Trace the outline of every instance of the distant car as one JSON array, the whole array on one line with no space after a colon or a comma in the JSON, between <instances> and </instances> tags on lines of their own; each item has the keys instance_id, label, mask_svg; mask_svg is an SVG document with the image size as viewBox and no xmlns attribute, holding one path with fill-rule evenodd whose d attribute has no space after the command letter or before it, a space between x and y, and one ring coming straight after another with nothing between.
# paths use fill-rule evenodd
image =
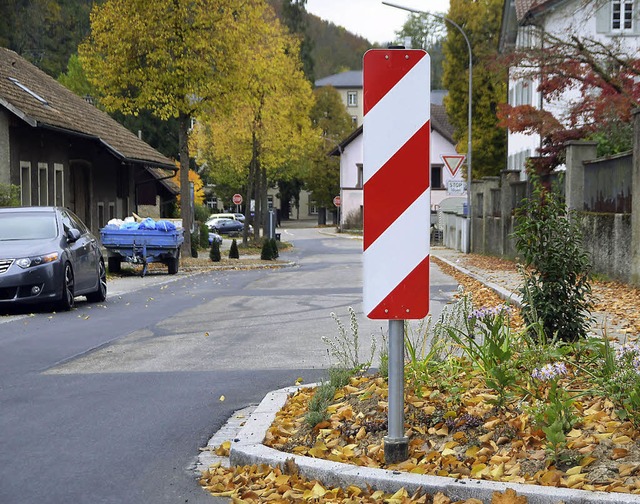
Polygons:
<instances>
[{"instance_id":1,"label":"distant car","mask_svg":"<svg viewBox=\"0 0 640 504\"><path fill-rule=\"evenodd\" d=\"M14 208L0 208L0 307L19 304L50 303L60 310L69 311L74 305L76 296L84 295L91 302L100 302L106 300L107 290L106 270L99 242L80 219L69 210L58 207L18 207Z\"/></svg>"},{"instance_id":2,"label":"distant car","mask_svg":"<svg viewBox=\"0 0 640 504\"><path fill-rule=\"evenodd\" d=\"M223 239L220 235L214 232L210 231L209 230L208 237L209 245L212 245L214 241L220 244L222 243Z\"/></svg>"},{"instance_id":3,"label":"distant car","mask_svg":"<svg viewBox=\"0 0 640 504\"><path fill-rule=\"evenodd\" d=\"M243 223L245 222L245 215L241 213L235 213L234 215L236 220L237 220Z\"/></svg>"},{"instance_id":4,"label":"distant car","mask_svg":"<svg viewBox=\"0 0 640 504\"><path fill-rule=\"evenodd\" d=\"M232 219L224 218L218 218L208 222L209 230L221 235L227 234L228 235L240 234L244 228L244 224L238 221Z\"/></svg>"}]
</instances>

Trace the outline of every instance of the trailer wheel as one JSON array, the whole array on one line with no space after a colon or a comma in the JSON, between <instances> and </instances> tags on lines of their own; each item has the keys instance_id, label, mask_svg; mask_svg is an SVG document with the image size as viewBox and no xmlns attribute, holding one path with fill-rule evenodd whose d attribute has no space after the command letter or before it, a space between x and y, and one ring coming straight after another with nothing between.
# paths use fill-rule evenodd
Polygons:
<instances>
[{"instance_id":1,"label":"trailer wheel","mask_svg":"<svg viewBox=\"0 0 640 504\"><path fill-rule=\"evenodd\" d=\"M169 258L167 262L168 269L168 273L171 274L177 274L179 267L179 261L180 251L179 248L176 254L176 257Z\"/></svg>"},{"instance_id":2,"label":"trailer wheel","mask_svg":"<svg viewBox=\"0 0 640 504\"><path fill-rule=\"evenodd\" d=\"M110 273L119 273L121 270L121 262L120 258L116 257L108 257L108 268Z\"/></svg>"}]
</instances>

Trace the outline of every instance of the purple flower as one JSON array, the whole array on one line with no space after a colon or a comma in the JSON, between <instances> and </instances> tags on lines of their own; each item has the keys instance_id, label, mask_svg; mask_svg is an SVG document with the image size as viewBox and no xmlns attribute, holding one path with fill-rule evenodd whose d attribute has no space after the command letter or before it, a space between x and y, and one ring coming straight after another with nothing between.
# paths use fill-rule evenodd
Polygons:
<instances>
[{"instance_id":1,"label":"purple flower","mask_svg":"<svg viewBox=\"0 0 640 504\"><path fill-rule=\"evenodd\" d=\"M565 364L562 362L558 362L554 363L543 366L541 369L535 368L531 374L532 378L542 381L550 381L559 377L567 375L568 371Z\"/></svg>"}]
</instances>

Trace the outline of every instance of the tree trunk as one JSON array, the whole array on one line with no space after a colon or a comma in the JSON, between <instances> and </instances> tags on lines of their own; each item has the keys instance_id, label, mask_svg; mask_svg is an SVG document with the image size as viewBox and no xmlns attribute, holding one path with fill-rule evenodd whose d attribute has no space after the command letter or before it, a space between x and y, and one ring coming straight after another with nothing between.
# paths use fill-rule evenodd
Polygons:
<instances>
[{"instance_id":1,"label":"tree trunk","mask_svg":"<svg viewBox=\"0 0 640 504\"><path fill-rule=\"evenodd\" d=\"M178 122L179 124L179 134L178 138L179 144L180 178L180 204L182 224L184 233L183 256L186 254L191 257L191 225L192 221L191 200L191 195L189 177L189 161L188 138L188 131L190 124L190 119L188 115L180 113Z\"/></svg>"}]
</instances>

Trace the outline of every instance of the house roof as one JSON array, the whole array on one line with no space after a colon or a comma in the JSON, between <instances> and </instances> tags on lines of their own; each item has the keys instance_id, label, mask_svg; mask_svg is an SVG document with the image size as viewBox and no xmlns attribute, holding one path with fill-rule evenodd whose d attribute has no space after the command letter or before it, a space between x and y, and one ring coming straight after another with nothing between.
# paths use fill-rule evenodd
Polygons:
<instances>
[{"instance_id":1,"label":"house roof","mask_svg":"<svg viewBox=\"0 0 640 504\"><path fill-rule=\"evenodd\" d=\"M455 144L453 137L454 128L450 123L447 116L445 108L443 105L438 105L431 103L431 114L430 118L431 122L431 128L436 131L452 144ZM339 156L349 144L361 135L363 131L363 126L361 125L356 129L337 146L333 150L329 152L329 156Z\"/></svg>"},{"instance_id":2,"label":"house roof","mask_svg":"<svg viewBox=\"0 0 640 504\"><path fill-rule=\"evenodd\" d=\"M553 8L568 0L505 0L503 8L499 47L500 51L504 51L515 44L516 40L518 26L530 25L536 17L543 15Z\"/></svg>"},{"instance_id":3,"label":"house roof","mask_svg":"<svg viewBox=\"0 0 640 504\"><path fill-rule=\"evenodd\" d=\"M363 74L362 70L350 70L352 71L347 71L322 78L315 81L315 87L332 86L336 88L363 88Z\"/></svg>"},{"instance_id":4,"label":"house roof","mask_svg":"<svg viewBox=\"0 0 640 504\"><path fill-rule=\"evenodd\" d=\"M92 138L104 145L116 158L145 165L157 179L169 175L165 169L175 170L176 166L171 160L154 149L108 115L74 93L13 51L0 47L0 105L31 126L57 130L70 134ZM162 181L170 190L175 191L173 184Z\"/></svg>"}]
</instances>

